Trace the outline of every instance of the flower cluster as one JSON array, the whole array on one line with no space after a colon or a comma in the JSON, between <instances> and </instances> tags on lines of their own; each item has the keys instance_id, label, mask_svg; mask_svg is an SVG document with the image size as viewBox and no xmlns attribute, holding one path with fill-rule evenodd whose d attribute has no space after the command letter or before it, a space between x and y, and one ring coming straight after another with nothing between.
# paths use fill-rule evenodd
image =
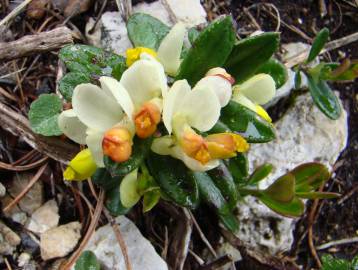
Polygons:
<instances>
[{"instance_id":1,"label":"flower cluster","mask_svg":"<svg viewBox=\"0 0 358 270\"><path fill-rule=\"evenodd\" d=\"M68 180L82 180L88 178L94 171L96 167L104 167L103 156L107 155L114 161L119 163L127 161L131 157L134 136L143 139L153 136L154 140L151 147L152 152L162 155L169 155L184 162L187 167L194 171L207 171L218 166L220 160L236 156L237 152L245 152L249 149L249 145L241 135L229 132L219 133L213 133L209 132L219 120L221 109L232 100L255 112L270 123L270 118L266 112L260 105L264 104L271 100L275 93L275 83L271 76L264 74L259 74L240 84L235 85L234 79L222 67L216 67L208 70L205 76L192 87L185 79L172 82L173 78L177 73L180 66L180 57L186 32L184 25L178 22L162 41L157 51L147 48L139 47L127 50L127 68L122 75L119 81L110 77L102 76L99 80L100 86L88 83L79 85L75 88L72 98L72 109L62 112L58 121L60 128L67 137L80 144L87 145L88 149L82 151L73 159L64 173L64 177ZM157 129L162 122L165 128Z\"/></svg>"}]
</instances>

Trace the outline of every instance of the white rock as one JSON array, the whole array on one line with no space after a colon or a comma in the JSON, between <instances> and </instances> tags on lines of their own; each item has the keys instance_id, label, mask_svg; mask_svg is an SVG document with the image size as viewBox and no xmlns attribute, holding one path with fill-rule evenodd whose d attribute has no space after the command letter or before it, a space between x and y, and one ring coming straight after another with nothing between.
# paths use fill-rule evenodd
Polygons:
<instances>
[{"instance_id":1,"label":"white rock","mask_svg":"<svg viewBox=\"0 0 358 270\"><path fill-rule=\"evenodd\" d=\"M18 265L19 267L23 267L30 262L31 256L31 255L25 252L24 252L20 254L20 257L19 255L17 262L18 260Z\"/></svg>"},{"instance_id":2,"label":"white rock","mask_svg":"<svg viewBox=\"0 0 358 270\"><path fill-rule=\"evenodd\" d=\"M102 22L103 21L99 20L93 32L90 33L90 32L95 24L96 21L92 18L89 18L85 28L85 33L88 43L93 46L97 47L101 47L101 30Z\"/></svg>"},{"instance_id":3,"label":"white rock","mask_svg":"<svg viewBox=\"0 0 358 270\"><path fill-rule=\"evenodd\" d=\"M143 13L148 14L158 19L164 23L170 26L174 25L173 24L173 20L172 20L168 11L162 1L154 1L156 2L148 3L144 3L146 2L140 3L138 4L133 7L133 13Z\"/></svg>"},{"instance_id":4,"label":"white rock","mask_svg":"<svg viewBox=\"0 0 358 270\"><path fill-rule=\"evenodd\" d=\"M0 181L0 198L5 196L6 192L6 189L2 183Z\"/></svg>"},{"instance_id":5,"label":"white rock","mask_svg":"<svg viewBox=\"0 0 358 270\"><path fill-rule=\"evenodd\" d=\"M67 255L74 249L78 242L81 236L80 232L81 228L81 224L78 222L73 222L48 230L41 235L40 246L41 252L41 256L43 260L48 260L59 257L63 257Z\"/></svg>"},{"instance_id":6,"label":"white rock","mask_svg":"<svg viewBox=\"0 0 358 270\"><path fill-rule=\"evenodd\" d=\"M207 14L200 2L200 0L165 0L164 3L166 3L171 12L178 21L182 22L189 28L198 25L207 23L206 18Z\"/></svg>"},{"instance_id":7,"label":"white rock","mask_svg":"<svg viewBox=\"0 0 358 270\"><path fill-rule=\"evenodd\" d=\"M249 154L249 161L251 169L265 163L271 163L274 167L272 174L266 179L260 182L260 188L265 188L276 179L283 174L297 166L303 163L315 161L325 164L331 170L340 153L345 148L347 141L347 113L343 110L341 117L335 121L328 118L314 105L309 93L298 97L294 106L275 124L277 131L277 139L272 142L264 144L253 144ZM295 221L292 219L282 217L276 214L252 197L247 197L244 202L238 205L238 217L240 225L239 238L246 242L251 246L262 251L273 254L290 249L293 241L292 233Z\"/></svg>"},{"instance_id":8,"label":"white rock","mask_svg":"<svg viewBox=\"0 0 358 270\"><path fill-rule=\"evenodd\" d=\"M7 226L3 223L0 220L0 254L3 255L12 255L13 252L16 248L21 242L21 240L19 236Z\"/></svg>"},{"instance_id":9,"label":"white rock","mask_svg":"<svg viewBox=\"0 0 358 270\"><path fill-rule=\"evenodd\" d=\"M27 229L35 233L39 234L43 233L48 230L57 226L59 221L58 207L56 201L54 200L49 200L43 205L34 212L29 220L28 224L26 226Z\"/></svg>"},{"instance_id":10,"label":"white rock","mask_svg":"<svg viewBox=\"0 0 358 270\"><path fill-rule=\"evenodd\" d=\"M142 270L167 270L168 268L165 262L157 253L149 241L145 238L142 235L138 229L130 220L123 216L116 217L116 221L119 225L121 233L127 246L128 254L133 270L139 269ZM85 248L85 250L90 250L95 253L96 256L104 270L120 270L125 269L125 262L120 248L112 228L111 225L107 224L96 231Z\"/></svg>"}]
</instances>

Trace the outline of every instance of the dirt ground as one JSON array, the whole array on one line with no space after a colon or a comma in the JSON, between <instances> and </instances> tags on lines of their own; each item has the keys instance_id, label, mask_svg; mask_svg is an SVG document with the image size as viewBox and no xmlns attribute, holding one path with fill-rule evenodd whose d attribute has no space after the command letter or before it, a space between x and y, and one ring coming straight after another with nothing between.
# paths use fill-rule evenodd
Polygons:
<instances>
[{"instance_id":1,"label":"dirt ground","mask_svg":"<svg viewBox=\"0 0 358 270\"><path fill-rule=\"evenodd\" d=\"M317 266L308 243L308 229L312 223L314 246L334 240L356 237L358 232L358 82L336 84L332 87L339 92L343 105L349 116L349 135L347 148L341 155L335 166L335 172L324 190L342 193L342 198L334 200L324 200L317 203L310 203L305 216L298 221L295 231L295 242L291 251L281 255L308 269ZM321 27L328 27L331 31L330 39L334 40L356 32L358 28L358 2L353 0L328 0L324 1L308 0L286 1L274 0L270 1L207 0L202 1L208 12L210 20L221 14L231 14L236 19L239 35L243 37L257 30L270 31L280 30L282 43L302 41L309 44ZM0 79L0 86L13 95L16 100L6 100L0 94L0 101L4 101L15 110L26 115L30 104L39 94L52 92L55 88L58 57L55 52L50 52L0 64L0 76L18 69L24 69L21 74L10 79ZM78 207L74 190L77 186L65 186L62 182L60 165L54 161L49 161L48 166L40 180L44 182L46 192L45 199L51 199L60 194L65 197L60 206L60 224L85 218ZM143 216L139 207L130 214L130 218L134 220L145 236L149 238L160 252L164 252L165 240L158 236L177 233L174 226L178 219L169 218L176 210L165 204L160 204L151 215ZM0 40L6 41L16 39L41 29L51 29L64 22L66 18L49 12L42 20L33 20L26 17L26 13L19 15L11 26L10 31L3 32ZM12 163L31 151L30 147L17 137L4 130L0 127L0 161L8 163ZM213 244L218 241L219 230L215 215L208 209L203 209L195 214L199 224L205 224L204 233ZM40 260L39 249L23 228L0 213L0 217L8 226L21 235L23 241L18 250L31 250L35 259ZM358 43L356 42L324 55L325 58L337 61L345 58L358 59ZM324 251L349 259L358 253L358 242L336 246ZM98 2L82 15L73 18L69 21L78 29L79 33L84 33L85 23L89 17L95 17L99 12L100 6ZM0 179L7 179L4 184L9 186L15 173L0 168ZM193 233L193 250L199 251L204 247L198 234ZM201 269L196 261L189 256L184 269ZM0 20L9 12L4 7L9 1L1 0ZM108 1L105 10L117 10L114 1ZM16 261L9 255L8 261L16 270ZM321 16L324 10L320 3L325 2L327 14ZM40 262L40 269L48 269L46 264ZM6 264L0 264L0 269L6 269ZM159 223L163 224L158 228L154 225ZM37 152L32 159L40 156ZM107 223L104 218L99 223ZM238 265L236 269L245 269ZM318 257L324 253L319 251ZM53 18L46 22L49 17Z\"/></svg>"}]
</instances>

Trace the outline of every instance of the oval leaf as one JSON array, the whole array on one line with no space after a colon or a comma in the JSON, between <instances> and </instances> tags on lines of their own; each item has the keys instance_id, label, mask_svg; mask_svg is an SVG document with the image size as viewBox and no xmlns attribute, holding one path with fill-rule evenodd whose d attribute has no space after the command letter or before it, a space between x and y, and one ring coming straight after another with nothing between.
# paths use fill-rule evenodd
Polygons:
<instances>
[{"instance_id":1,"label":"oval leaf","mask_svg":"<svg viewBox=\"0 0 358 270\"><path fill-rule=\"evenodd\" d=\"M161 190L157 189L145 193L143 197L143 211L144 213L150 211L159 201L161 196L160 191Z\"/></svg>"},{"instance_id":2,"label":"oval leaf","mask_svg":"<svg viewBox=\"0 0 358 270\"><path fill-rule=\"evenodd\" d=\"M340 196L340 194L331 192L296 192L296 196L300 198L307 199L330 199L339 198Z\"/></svg>"},{"instance_id":3,"label":"oval leaf","mask_svg":"<svg viewBox=\"0 0 358 270\"><path fill-rule=\"evenodd\" d=\"M159 20L147 14L141 13L135 13L128 19L127 26L128 35L134 46L135 47L143 47L150 48L156 50L158 49L160 44L163 39L168 33L170 29L169 27Z\"/></svg>"},{"instance_id":4,"label":"oval leaf","mask_svg":"<svg viewBox=\"0 0 358 270\"><path fill-rule=\"evenodd\" d=\"M287 203L277 202L279 201L274 200L268 196L264 195L257 198L263 203L272 210L281 215L289 217L300 217L304 212L304 203L299 198L295 197L294 198L291 202Z\"/></svg>"},{"instance_id":5,"label":"oval leaf","mask_svg":"<svg viewBox=\"0 0 358 270\"><path fill-rule=\"evenodd\" d=\"M317 106L325 115L331 119L335 120L339 118L341 114L341 106L337 97L334 92L333 92L325 81L321 80L316 81L311 75L307 75L308 81L308 86L312 97L314 102Z\"/></svg>"},{"instance_id":6,"label":"oval leaf","mask_svg":"<svg viewBox=\"0 0 358 270\"><path fill-rule=\"evenodd\" d=\"M288 78L288 74L287 69L282 63L275 59L271 58L257 69L255 73L255 74L264 73L269 75L273 78L275 82L276 88L277 89L284 85Z\"/></svg>"},{"instance_id":7,"label":"oval leaf","mask_svg":"<svg viewBox=\"0 0 358 270\"><path fill-rule=\"evenodd\" d=\"M150 172L161 189L162 192L173 201L179 205L186 207L194 208L198 205L199 199L199 194L197 185L192 175L190 175L188 168L179 160L172 158L168 156L164 156L151 153L147 161Z\"/></svg>"},{"instance_id":8,"label":"oval leaf","mask_svg":"<svg viewBox=\"0 0 358 270\"><path fill-rule=\"evenodd\" d=\"M249 166L248 163L247 155L242 153L238 153L237 156L224 161L229 170L232 175L236 185L241 186L245 184L246 184L246 179L248 175Z\"/></svg>"},{"instance_id":9,"label":"oval leaf","mask_svg":"<svg viewBox=\"0 0 358 270\"><path fill-rule=\"evenodd\" d=\"M278 49L279 41L279 33L270 32L252 37L249 37L241 40L236 43L232 50L230 55L227 59L227 61L224 66L227 70L235 79L237 84L251 77L260 67L262 65L267 62Z\"/></svg>"},{"instance_id":10,"label":"oval leaf","mask_svg":"<svg viewBox=\"0 0 358 270\"><path fill-rule=\"evenodd\" d=\"M326 166L322 164L314 162L302 164L290 171L290 173L295 176L296 184L296 192L307 192L315 190L330 178L330 174Z\"/></svg>"},{"instance_id":11,"label":"oval leaf","mask_svg":"<svg viewBox=\"0 0 358 270\"><path fill-rule=\"evenodd\" d=\"M256 184L268 176L271 172L273 168L273 165L267 163L262 165L257 168L256 169L249 178L247 182L248 185L254 185Z\"/></svg>"},{"instance_id":12,"label":"oval leaf","mask_svg":"<svg viewBox=\"0 0 358 270\"><path fill-rule=\"evenodd\" d=\"M123 178L120 185L120 196L122 205L126 208L130 208L136 204L140 199L141 197L137 189L138 185L138 181L137 177L138 175L138 171L134 170Z\"/></svg>"},{"instance_id":13,"label":"oval leaf","mask_svg":"<svg viewBox=\"0 0 358 270\"><path fill-rule=\"evenodd\" d=\"M74 269L77 270L100 270L100 265L98 261L97 260L96 255L91 251L87 250L83 252L82 253L81 255L76 262Z\"/></svg>"},{"instance_id":14,"label":"oval leaf","mask_svg":"<svg viewBox=\"0 0 358 270\"><path fill-rule=\"evenodd\" d=\"M60 99L57 95L53 94L42 94L31 104L30 109L28 115L31 127L34 132L46 136L57 136L63 134L58 125L58 117L62 109L62 103Z\"/></svg>"},{"instance_id":15,"label":"oval leaf","mask_svg":"<svg viewBox=\"0 0 358 270\"><path fill-rule=\"evenodd\" d=\"M113 216L125 215L126 214L130 211L130 208L128 208L124 207L121 201L120 193L120 189L118 185L110 190L106 191L106 198L105 205L106 207Z\"/></svg>"},{"instance_id":16,"label":"oval leaf","mask_svg":"<svg viewBox=\"0 0 358 270\"><path fill-rule=\"evenodd\" d=\"M264 120L254 112L242 105L234 101L230 101L228 105L221 110L221 114L220 121L233 131L238 133L244 137L248 142L253 143L257 143L268 142L275 139L275 131L273 125Z\"/></svg>"},{"instance_id":17,"label":"oval leaf","mask_svg":"<svg viewBox=\"0 0 358 270\"><path fill-rule=\"evenodd\" d=\"M291 202L294 198L295 194L295 178L293 174L289 173L284 175L279 178L272 184L266 189L262 192L264 195L274 201L276 201L282 203L287 203Z\"/></svg>"},{"instance_id":18,"label":"oval leaf","mask_svg":"<svg viewBox=\"0 0 358 270\"><path fill-rule=\"evenodd\" d=\"M185 79L193 86L203 77L209 69L222 66L225 62L231 51L235 40L235 34L230 16L226 16L213 22L199 34L194 43L187 53L180 66L179 74L177 75L176 80Z\"/></svg>"},{"instance_id":19,"label":"oval leaf","mask_svg":"<svg viewBox=\"0 0 358 270\"><path fill-rule=\"evenodd\" d=\"M110 190L114 188L114 187L118 187L121 182L122 178L120 177L112 177L108 171L104 168L98 168L93 175L92 178L93 183L94 183L99 186L106 190Z\"/></svg>"},{"instance_id":20,"label":"oval leaf","mask_svg":"<svg viewBox=\"0 0 358 270\"><path fill-rule=\"evenodd\" d=\"M71 72L67 74L60 80L59 85L59 90L65 99L69 102L71 102L72 98L73 91L76 86L83 83L87 83L92 82L90 78L87 74L83 73L75 72Z\"/></svg>"},{"instance_id":21,"label":"oval leaf","mask_svg":"<svg viewBox=\"0 0 358 270\"><path fill-rule=\"evenodd\" d=\"M327 28L323 28L317 35L313 42L312 46L310 50L309 55L306 61L306 63L308 63L314 60L315 57L319 55L320 52L323 48L327 41L329 37L329 31Z\"/></svg>"},{"instance_id":22,"label":"oval leaf","mask_svg":"<svg viewBox=\"0 0 358 270\"><path fill-rule=\"evenodd\" d=\"M342 62L341 64L337 63L324 63L320 73L320 77L322 80L339 81L346 81L355 80L358 76L358 63L352 63L348 58L347 60Z\"/></svg>"}]
</instances>

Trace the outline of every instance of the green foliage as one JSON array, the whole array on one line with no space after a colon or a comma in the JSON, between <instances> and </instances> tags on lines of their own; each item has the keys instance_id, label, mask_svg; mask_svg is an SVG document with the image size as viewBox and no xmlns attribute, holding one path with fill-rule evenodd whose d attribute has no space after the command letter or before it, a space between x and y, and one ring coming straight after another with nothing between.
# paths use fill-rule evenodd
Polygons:
<instances>
[{"instance_id":1,"label":"green foliage","mask_svg":"<svg viewBox=\"0 0 358 270\"><path fill-rule=\"evenodd\" d=\"M62 109L62 103L60 99L57 95L53 94L42 94L31 104L30 109L28 115L31 127L34 132L46 136L57 136L63 134L58 125L58 117Z\"/></svg>"},{"instance_id":2,"label":"green foliage","mask_svg":"<svg viewBox=\"0 0 358 270\"><path fill-rule=\"evenodd\" d=\"M320 79L317 80L310 75L307 75L308 81L308 86L312 97L314 102L317 106L325 115L331 119L335 120L339 118L341 114L341 107L339 101L337 97L326 82Z\"/></svg>"},{"instance_id":3,"label":"green foliage","mask_svg":"<svg viewBox=\"0 0 358 270\"><path fill-rule=\"evenodd\" d=\"M253 143L259 143L268 142L275 139L275 131L273 125L269 123L263 119L254 112L242 105L234 101L230 101L226 107L222 108L221 112L220 121L226 125L232 131L240 133L248 142Z\"/></svg>"},{"instance_id":4,"label":"green foliage","mask_svg":"<svg viewBox=\"0 0 358 270\"><path fill-rule=\"evenodd\" d=\"M77 270L100 270L100 265L95 255L92 251L87 250L83 252L82 253L81 255L76 262L74 269Z\"/></svg>"},{"instance_id":5,"label":"green foliage","mask_svg":"<svg viewBox=\"0 0 358 270\"><path fill-rule=\"evenodd\" d=\"M89 76L85 73L73 72L69 72L61 79L59 85L59 89L64 98L68 101L71 101L74 88L78 85L83 83L87 83L91 82L91 80Z\"/></svg>"},{"instance_id":6,"label":"green foliage","mask_svg":"<svg viewBox=\"0 0 358 270\"><path fill-rule=\"evenodd\" d=\"M356 270L358 267L358 256L357 256L351 261L349 261L345 259L340 259L336 258L329 254L326 254L321 257L322 262L322 266L321 270Z\"/></svg>"},{"instance_id":7,"label":"green foliage","mask_svg":"<svg viewBox=\"0 0 358 270\"><path fill-rule=\"evenodd\" d=\"M319 54L323 48L327 41L329 37L329 31L327 28L323 28L317 35L313 42L309 55L306 61L306 63L308 63L314 60Z\"/></svg>"},{"instance_id":8,"label":"green foliage","mask_svg":"<svg viewBox=\"0 0 358 270\"><path fill-rule=\"evenodd\" d=\"M350 61L348 58L341 63L322 63L322 66L320 72L320 77L322 80L339 81L344 81L355 80L358 76L358 63L355 62L357 61Z\"/></svg>"},{"instance_id":9,"label":"green foliage","mask_svg":"<svg viewBox=\"0 0 358 270\"><path fill-rule=\"evenodd\" d=\"M255 170L249 178L247 182L248 185L254 185L256 184L268 176L271 172L273 168L272 164L271 164L265 163L267 164L264 164L255 169Z\"/></svg>"},{"instance_id":10,"label":"green foliage","mask_svg":"<svg viewBox=\"0 0 358 270\"><path fill-rule=\"evenodd\" d=\"M243 39L237 42L233 48L230 55L227 60L224 66L227 70L235 79L237 84L249 78L254 75L257 70L271 58L273 54L277 51L279 44L279 33L273 33L268 32L260 35Z\"/></svg>"},{"instance_id":11,"label":"green foliage","mask_svg":"<svg viewBox=\"0 0 358 270\"><path fill-rule=\"evenodd\" d=\"M182 62L176 80L185 79L189 82L190 85L194 86L196 82L200 80L206 73L209 69L222 66L225 62L233 47L235 39L235 34L230 16L226 16L213 22L198 35L193 45L189 50Z\"/></svg>"},{"instance_id":12,"label":"green foliage","mask_svg":"<svg viewBox=\"0 0 358 270\"><path fill-rule=\"evenodd\" d=\"M120 193L120 189L119 186L117 186L107 191L106 192L106 198L105 205L109 212L114 216L124 215L128 213L129 212L131 208L128 208L124 207L121 201Z\"/></svg>"},{"instance_id":13,"label":"green foliage","mask_svg":"<svg viewBox=\"0 0 358 270\"><path fill-rule=\"evenodd\" d=\"M129 19L127 23L127 27L128 35L134 46L135 47L145 47L157 50L163 38L167 35L170 30L170 28L159 20L147 14L141 13L134 13Z\"/></svg>"},{"instance_id":14,"label":"green foliage","mask_svg":"<svg viewBox=\"0 0 358 270\"><path fill-rule=\"evenodd\" d=\"M189 29L188 32L188 38L191 44L193 45L195 41L200 34L200 32L194 27L193 27Z\"/></svg>"},{"instance_id":15,"label":"green foliage","mask_svg":"<svg viewBox=\"0 0 358 270\"><path fill-rule=\"evenodd\" d=\"M243 153L238 153L236 157L231 158L224 161L232 176L237 186L240 186L246 183L246 179L248 175L249 166L248 163L247 155Z\"/></svg>"},{"instance_id":16,"label":"green foliage","mask_svg":"<svg viewBox=\"0 0 358 270\"><path fill-rule=\"evenodd\" d=\"M288 78L287 68L280 62L277 60L273 58L272 58L258 68L255 73L257 74L262 73L268 74L274 79L275 83L277 89L284 85Z\"/></svg>"}]
</instances>

